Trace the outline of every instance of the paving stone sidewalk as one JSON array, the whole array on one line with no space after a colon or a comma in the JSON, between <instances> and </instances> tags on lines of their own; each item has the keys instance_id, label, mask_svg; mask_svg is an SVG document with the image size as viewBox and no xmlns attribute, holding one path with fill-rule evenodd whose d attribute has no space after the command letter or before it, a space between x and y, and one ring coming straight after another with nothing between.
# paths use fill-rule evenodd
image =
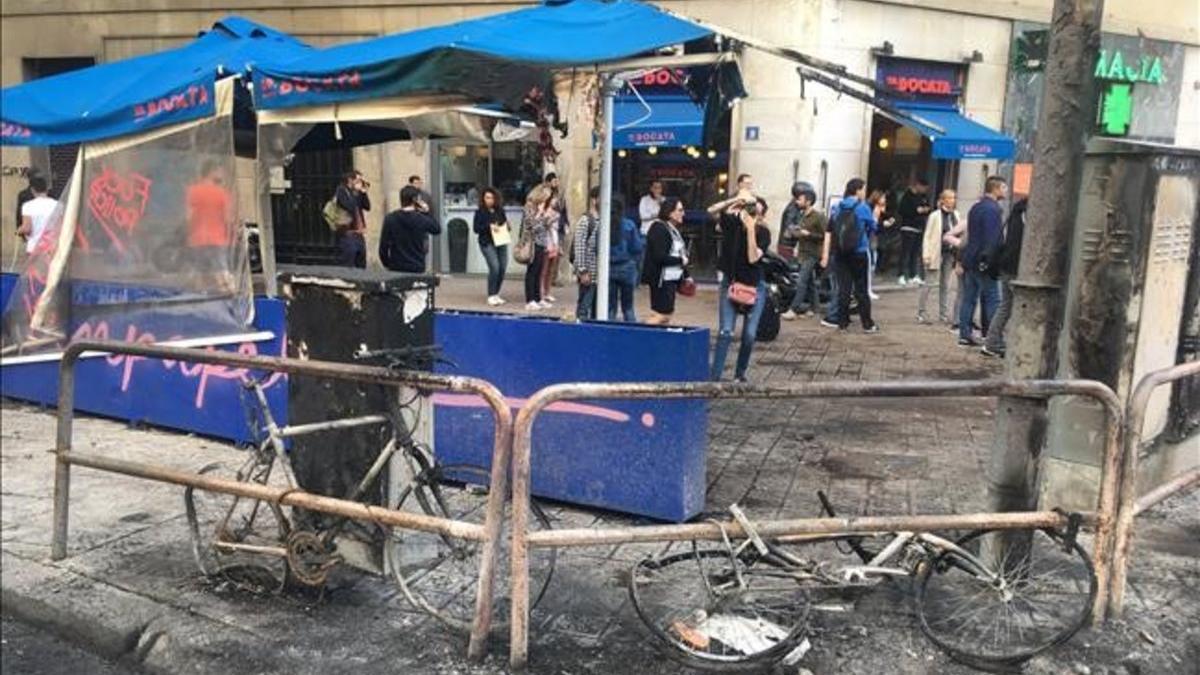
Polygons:
<instances>
[{"instance_id":1,"label":"paving stone sidewalk","mask_svg":"<svg viewBox=\"0 0 1200 675\"><path fill-rule=\"evenodd\" d=\"M299 592L255 597L213 584L201 577L192 559L180 488L81 469L73 472L70 558L54 564L48 560L54 419L52 412L6 402L2 411L0 534L4 612L47 626L106 654L156 672L207 673L494 673L506 670L507 637L496 635L489 659L479 666L464 661L465 641L412 607L390 580L348 570L336 571L324 596ZM986 508L984 472L993 434L992 400L891 400L722 401L711 404L707 505L714 512L739 502L752 517L801 517L819 514L815 492L824 489L846 513L873 514L968 512ZM1085 630L1067 645L1029 663L1029 673L1196 673L1200 660L1200 494L1168 501L1141 521L1126 619L1101 630ZM548 593L532 616L532 673L687 673L654 649L627 599L629 565L664 545L564 549ZM914 291L885 293L878 310L885 332L874 336L823 329L812 319L785 324L779 341L757 347L750 377L756 381L887 380L922 378L972 379L1000 374L1000 364L958 347L945 327L914 324ZM867 596L854 614L822 623L812 637L813 649L799 665L815 673L968 673L931 645L918 630L907 594L899 587ZM76 443L91 452L196 470L214 462L234 467L241 451L214 441L83 417L76 422ZM627 525L630 518L552 505L548 512L556 527ZM439 290L439 306L482 309L474 279L452 279ZM681 308L680 321L713 327L715 292L706 290ZM559 305L573 306L572 289L562 289Z\"/></svg>"}]
</instances>

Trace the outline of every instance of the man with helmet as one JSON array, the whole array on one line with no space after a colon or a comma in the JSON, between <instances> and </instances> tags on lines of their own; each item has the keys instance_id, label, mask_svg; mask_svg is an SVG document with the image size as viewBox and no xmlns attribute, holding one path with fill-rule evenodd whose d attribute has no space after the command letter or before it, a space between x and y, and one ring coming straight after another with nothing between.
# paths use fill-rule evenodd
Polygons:
<instances>
[{"instance_id":1,"label":"man with helmet","mask_svg":"<svg viewBox=\"0 0 1200 675\"><path fill-rule=\"evenodd\" d=\"M782 216L778 249L780 256L789 261L797 281L797 290L790 308L780 317L789 321L801 316L811 315L819 307L817 270L822 251L823 243L827 227L827 217L815 208L817 198L813 186L806 182L795 182L791 188L792 200L785 209Z\"/></svg>"}]
</instances>

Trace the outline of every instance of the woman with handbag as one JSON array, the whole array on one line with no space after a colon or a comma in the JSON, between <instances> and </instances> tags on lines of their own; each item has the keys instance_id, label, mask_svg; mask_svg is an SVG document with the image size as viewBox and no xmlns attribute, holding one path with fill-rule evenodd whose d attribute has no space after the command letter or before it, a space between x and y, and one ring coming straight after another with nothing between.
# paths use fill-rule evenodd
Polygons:
<instances>
[{"instance_id":1,"label":"woman with handbag","mask_svg":"<svg viewBox=\"0 0 1200 675\"><path fill-rule=\"evenodd\" d=\"M685 211L683 203L677 198L669 197L664 200L657 219L651 225L647 233L642 276L642 282L650 286L651 316L646 323L653 325L668 325L674 315L676 294L680 283L687 275L687 264L686 245L681 232Z\"/></svg>"},{"instance_id":2,"label":"woman with handbag","mask_svg":"<svg viewBox=\"0 0 1200 675\"><path fill-rule=\"evenodd\" d=\"M506 301L499 295L506 271L508 259L508 247L511 235L499 193L494 187L487 187L481 192L479 207L474 215L473 230L477 234L479 246L488 268L487 287L487 305L492 306L504 305Z\"/></svg>"},{"instance_id":3,"label":"woman with handbag","mask_svg":"<svg viewBox=\"0 0 1200 675\"><path fill-rule=\"evenodd\" d=\"M525 288L526 310L536 311L552 307L551 303L542 297L542 276L551 229L556 228L559 216L552 204L553 192L542 183L532 189L527 197L523 215L521 239L519 246L522 254L519 258L527 258L525 276Z\"/></svg>"},{"instance_id":4,"label":"woman with handbag","mask_svg":"<svg viewBox=\"0 0 1200 675\"><path fill-rule=\"evenodd\" d=\"M718 298L719 327L710 377L715 382L721 379L738 315L743 317L742 333L735 370L735 380L745 382L760 319L766 302L767 292L764 275L759 262L771 242L770 232L763 223L768 209L764 199L747 195L721 215L718 225L722 238L721 256L719 262L721 277L720 290Z\"/></svg>"}]
</instances>

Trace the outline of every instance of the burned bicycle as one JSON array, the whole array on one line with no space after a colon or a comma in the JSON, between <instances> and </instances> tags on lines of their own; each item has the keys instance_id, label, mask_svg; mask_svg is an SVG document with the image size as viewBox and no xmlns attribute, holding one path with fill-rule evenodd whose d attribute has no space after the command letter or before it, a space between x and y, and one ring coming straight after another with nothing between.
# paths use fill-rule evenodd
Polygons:
<instances>
[{"instance_id":1,"label":"burned bicycle","mask_svg":"<svg viewBox=\"0 0 1200 675\"><path fill-rule=\"evenodd\" d=\"M183 493L195 560L205 576L225 579L251 590L274 592L291 585L321 589L334 568L348 561L342 550L351 540L374 539L382 540L382 568L393 577L408 601L449 627L467 634L471 631L482 543L436 533L364 524L344 517L316 517L313 513L265 500L188 488ZM340 430L367 427L387 428L386 441L345 499L369 503L389 465L399 460L405 482L387 491L386 504L392 508L460 522L483 523L490 475L487 467L437 464L430 448L415 438L428 392L397 389L389 393L389 409L385 413L279 427L273 416L263 382L249 379L245 384L248 417L261 438L234 473L236 481L299 490L288 439ZM381 361L394 370L425 366L438 358L436 348L420 347L361 352L359 359ZM544 594L553 574L556 558L552 550L539 561L534 590L538 599ZM510 607L503 597L493 605L493 628L506 626ZM531 504L531 523L548 530L551 522L538 504ZM214 474L225 468L221 464L207 466L201 473ZM507 561L507 553L501 552L499 561Z\"/></svg>"},{"instance_id":2,"label":"burned bicycle","mask_svg":"<svg viewBox=\"0 0 1200 675\"><path fill-rule=\"evenodd\" d=\"M1089 555L1075 540L1079 519L1071 516L1068 530L979 530L953 540L925 532L895 532L879 535L806 535L763 539L736 505L730 509L748 537L736 544L726 535L722 546L703 548L694 540L687 550L644 559L634 564L628 588L637 614L669 655L691 666L707 670L732 671L766 668L799 652L813 611L844 608L843 600L892 580L911 579L915 609L922 630L930 640L958 661L981 667L1017 664L1072 637L1088 620L1098 586ZM828 517L836 517L826 495L818 493ZM857 563L833 555L838 549L857 558Z\"/></svg>"}]
</instances>

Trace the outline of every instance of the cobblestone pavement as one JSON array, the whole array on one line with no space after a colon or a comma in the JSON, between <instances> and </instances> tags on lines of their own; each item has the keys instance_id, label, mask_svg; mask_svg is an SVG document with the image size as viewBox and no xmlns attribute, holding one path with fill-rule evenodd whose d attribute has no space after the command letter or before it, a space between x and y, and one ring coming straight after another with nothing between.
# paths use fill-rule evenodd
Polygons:
<instances>
[{"instance_id":1,"label":"cobblestone pavement","mask_svg":"<svg viewBox=\"0 0 1200 675\"><path fill-rule=\"evenodd\" d=\"M497 635L488 661L471 666L461 658L466 642L407 604L397 588L386 580L350 571L336 572L325 594L248 597L204 582L192 563L178 489L80 470L75 485L72 557L55 567L212 622L214 638L188 653L206 655L216 665L186 669L213 673L232 663L255 672L500 672L507 658L506 636ZM816 516L820 511L815 492L824 489L846 514L950 513L986 509L985 467L993 435L993 400L890 400L720 401L710 405L707 507L717 513L738 502L753 518ZM1065 646L1028 664L1029 673L1196 673L1200 657L1200 495L1194 493L1159 506L1141 522L1126 619L1101 630L1086 630ZM631 564L665 545L628 545L563 550L546 598L535 610L531 629L531 670L538 673L688 672L656 652L629 603L626 585ZM955 345L953 335L943 326L917 326L912 319L915 292L887 292L878 304L882 335L824 330L813 318L786 324L779 340L756 348L751 379L770 382L936 378L971 379L1000 375L1001 365ZM947 658L921 635L902 583L864 597L854 613L818 622L812 635L813 650L799 665L816 673L972 673ZM5 555L45 564L49 527L51 414L7 404L3 440L4 497L2 538ZM78 439L130 459L153 457L195 469L215 460L233 467L237 454L212 441L85 419L77 422ZM604 527L638 522L622 516L548 505L555 527ZM483 309L479 279L450 279L439 290L438 306ZM680 323L715 326L715 291L703 288L697 299L681 301ZM559 305L573 306L573 290L561 289Z\"/></svg>"}]
</instances>

